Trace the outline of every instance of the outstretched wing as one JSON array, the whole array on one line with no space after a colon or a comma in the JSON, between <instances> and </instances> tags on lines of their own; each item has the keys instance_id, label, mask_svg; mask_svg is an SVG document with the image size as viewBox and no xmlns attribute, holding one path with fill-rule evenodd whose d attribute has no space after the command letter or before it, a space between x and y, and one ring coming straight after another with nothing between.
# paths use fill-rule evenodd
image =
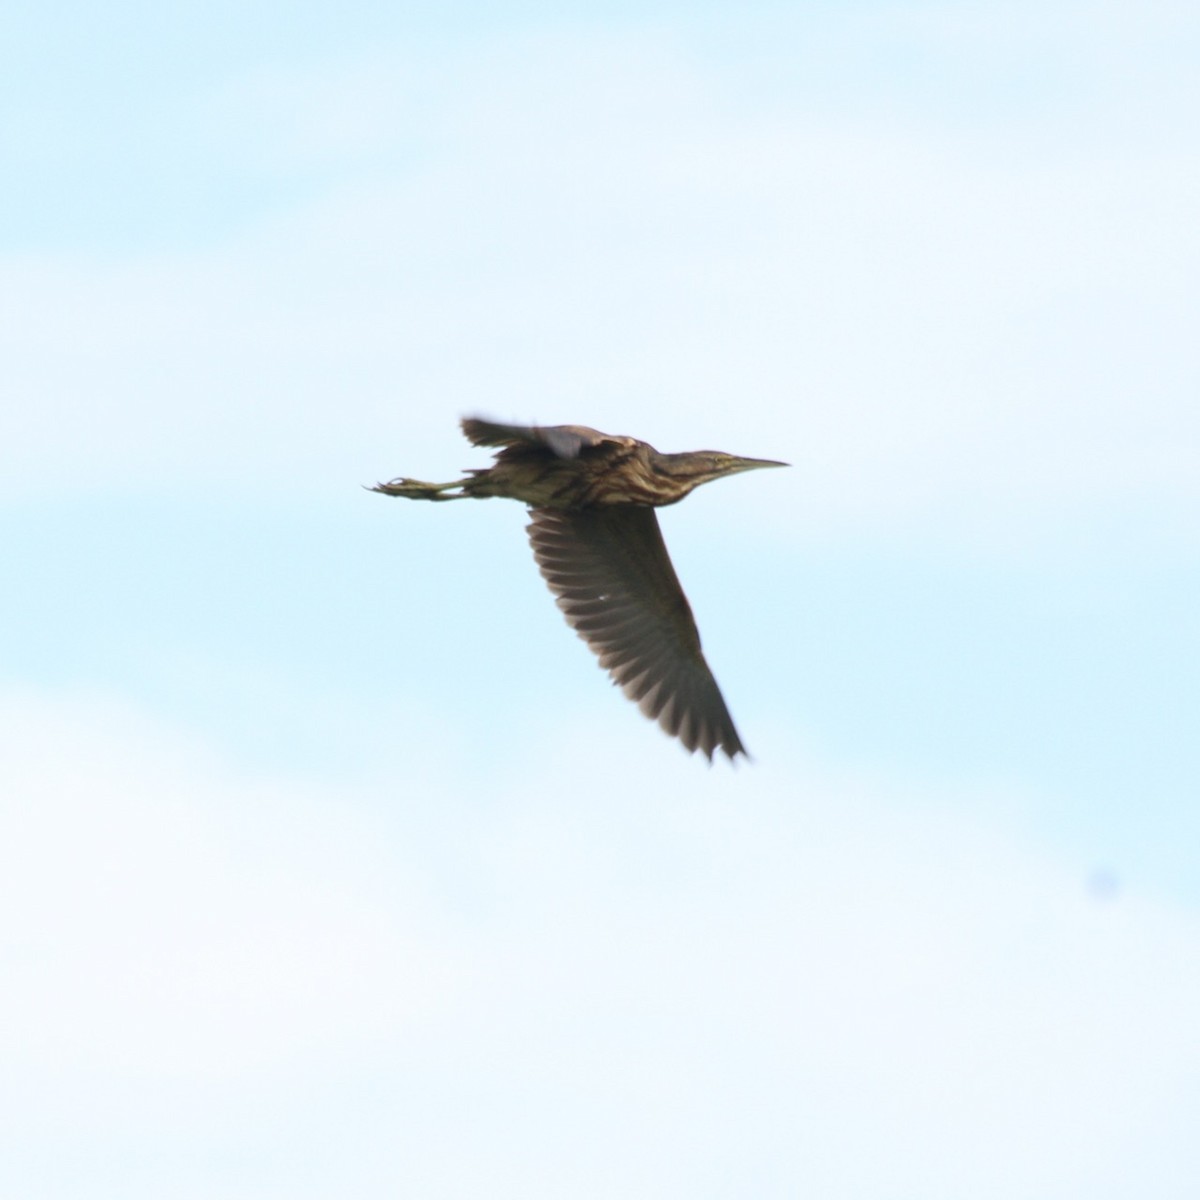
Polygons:
<instances>
[{"instance_id":1,"label":"outstretched wing","mask_svg":"<svg viewBox=\"0 0 1200 1200\"><path fill-rule=\"evenodd\" d=\"M472 444L483 446L523 446L532 449L548 449L559 458L577 458L583 448L595 446L608 442L618 444L630 440L610 436L588 427L572 425L542 427L501 424L478 418L465 418L460 422L463 433Z\"/></svg>"},{"instance_id":2,"label":"outstretched wing","mask_svg":"<svg viewBox=\"0 0 1200 1200\"><path fill-rule=\"evenodd\" d=\"M667 553L653 508L629 505L616 505L573 511L534 509L528 531L537 562L568 622L588 644L622 691L669 734L678 737L690 752L699 748L710 760L718 746L732 759L745 751L716 682L704 658L692 613Z\"/></svg>"}]
</instances>

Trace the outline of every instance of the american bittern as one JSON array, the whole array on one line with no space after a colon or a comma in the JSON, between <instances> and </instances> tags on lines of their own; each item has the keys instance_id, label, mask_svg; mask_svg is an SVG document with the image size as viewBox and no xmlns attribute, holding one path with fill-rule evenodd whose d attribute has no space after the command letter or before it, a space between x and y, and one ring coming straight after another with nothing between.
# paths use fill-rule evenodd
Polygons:
<instances>
[{"instance_id":1,"label":"american bittern","mask_svg":"<svg viewBox=\"0 0 1200 1200\"><path fill-rule=\"evenodd\" d=\"M568 621L631 701L692 753L698 748L711 760L717 746L731 759L746 753L705 657L691 611L666 550L653 508L677 503L701 484L736 472L788 464L709 451L665 454L634 438L609 435L581 426L525 427L469 418L460 422L465 436L475 445L502 447L491 468L470 470L464 479L436 485L402 477L370 489L388 495L435 501L506 496L526 503L532 511L528 531L538 566Z\"/></svg>"}]
</instances>

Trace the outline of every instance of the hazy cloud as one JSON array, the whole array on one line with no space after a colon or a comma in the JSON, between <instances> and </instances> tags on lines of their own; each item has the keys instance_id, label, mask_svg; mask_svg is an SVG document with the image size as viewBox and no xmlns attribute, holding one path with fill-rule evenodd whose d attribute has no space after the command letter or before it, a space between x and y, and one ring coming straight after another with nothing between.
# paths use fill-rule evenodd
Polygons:
<instances>
[{"instance_id":1,"label":"hazy cloud","mask_svg":"<svg viewBox=\"0 0 1200 1200\"><path fill-rule=\"evenodd\" d=\"M1180 139L1138 147L1047 101L1051 124L1067 139L1056 155L981 120L964 129L924 112L822 105L813 95L764 90L753 103L735 97L758 63L715 59L687 42L651 32L590 40L573 36L510 38L444 53L436 66L378 53L358 70L248 77L206 111L233 146L260 139L222 164L236 193L251 170L308 173L289 203L267 208L213 245L124 255L9 256L5 389L20 400L2 452L9 495L39 488L156 488L171 483L305 487L333 473L357 476L380 441L443 454L450 417L476 409L525 418L586 420L663 443L722 444L736 431L742 451L791 457L804 468L794 521L815 526L959 523L966 534L1067 526L1120 503L1190 511L1196 503L1196 356L1188 316L1197 308L1194 146ZM985 58L986 31L956 25L953 45Z\"/></svg>"},{"instance_id":2,"label":"hazy cloud","mask_svg":"<svg viewBox=\"0 0 1200 1200\"><path fill-rule=\"evenodd\" d=\"M541 765L497 766L486 795L467 793L446 757L407 762L404 786L379 793L243 775L180 733L98 695L55 700L11 693L4 701L4 884L3 1105L21 1182L49 1150L72 1164L59 1195L108 1165L128 1181L149 1127L162 1153L198 1164L190 1178L216 1188L243 1183L235 1156L246 1120L262 1132L273 1187L299 1196L324 1194L323 1171L360 1188L416 1179L424 1195L455 1195L484 1185L495 1195L725 1194L748 1172L769 1196L818 1183L831 1198L909 1189L927 1196L1128 1195L1131 1172L1156 1195L1182 1196L1200 1180L1183 1117L1198 1067L1192 1029L1200 997L1196 915L1117 888L1098 898L1080 866L1055 860L959 797L914 794L871 778L832 774L796 755L787 772L693 773L682 787L678 762L650 752L640 763L574 762L548 729ZM319 1147L272 1143L283 1128L326 1130Z\"/></svg>"}]
</instances>

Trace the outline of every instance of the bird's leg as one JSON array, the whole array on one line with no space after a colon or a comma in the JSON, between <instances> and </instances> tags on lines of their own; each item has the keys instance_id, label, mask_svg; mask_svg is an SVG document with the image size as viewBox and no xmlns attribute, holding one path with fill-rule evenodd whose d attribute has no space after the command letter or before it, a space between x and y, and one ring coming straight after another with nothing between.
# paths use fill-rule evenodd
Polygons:
<instances>
[{"instance_id":1,"label":"bird's leg","mask_svg":"<svg viewBox=\"0 0 1200 1200\"><path fill-rule=\"evenodd\" d=\"M447 501L466 497L468 493L460 491L449 494L452 489L461 489L471 480L467 479L438 484L403 478L398 478L386 483L381 483L368 490L392 496L435 501Z\"/></svg>"}]
</instances>

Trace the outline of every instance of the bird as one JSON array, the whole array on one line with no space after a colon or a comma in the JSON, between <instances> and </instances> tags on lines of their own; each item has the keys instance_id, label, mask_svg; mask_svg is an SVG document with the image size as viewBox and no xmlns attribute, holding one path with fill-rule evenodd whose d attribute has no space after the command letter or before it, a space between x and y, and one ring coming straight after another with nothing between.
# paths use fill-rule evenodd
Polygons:
<instances>
[{"instance_id":1,"label":"bird","mask_svg":"<svg viewBox=\"0 0 1200 1200\"><path fill-rule=\"evenodd\" d=\"M645 442L577 425L548 426L501 424L476 416L461 419L462 434L475 446L498 447L491 467L468 470L464 478L446 483L430 483L403 477L367 489L384 495L430 501L500 497L521 501L531 510L527 530L537 564L566 619L629 699L693 754L698 748L711 764L718 747L731 760L748 755L702 651L696 623L665 546L654 509L679 502L701 484L743 471L790 465L773 460L742 457L716 451L661 453Z\"/></svg>"}]
</instances>

